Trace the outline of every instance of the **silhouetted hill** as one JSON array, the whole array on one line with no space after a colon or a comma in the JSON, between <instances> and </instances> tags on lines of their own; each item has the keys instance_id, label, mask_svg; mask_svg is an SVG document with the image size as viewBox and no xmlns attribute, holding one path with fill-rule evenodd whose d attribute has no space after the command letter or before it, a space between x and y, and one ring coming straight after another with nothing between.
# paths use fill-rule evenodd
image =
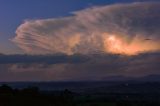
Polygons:
<instances>
[{"instance_id":1,"label":"silhouetted hill","mask_svg":"<svg viewBox=\"0 0 160 106\"><path fill-rule=\"evenodd\" d=\"M152 82L157 81L155 82L160 82L160 75L146 75L148 76L137 77L133 77L119 76L111 76L103 78L103 80L108 81L148 81Z\"/></svg>"},{"instance_id":2,"label":"silhouetted hill","mask_svg":"<svg viewBox=\"0 0 160 106\"><path fill-rule=\"evenodd\" d=\"M133 80L135 78L123 76L109 76L104 78L103 79L103 80L108 81L124 81Z\"/></svg>"},{"instance_id":3,"label":"silhouetted hill","mask_svg":"<svg viewBox=\"0 0 160 106\"><path fill-rule=\"evenodd\" d=\"M147 75L149 76L145 76L138 79L138 80L143 81L148 81L152 82L157 81L155 82L160 82L160 75Z\"/></svg>"},{"instance_id":4,"label":"silhouetted hill","mask_svg":"<svg viewBox=\"0 0 160 106\"><path fill-rule=\"evenodd\" d=\"M115 84L111 84L108 86L100 86L96 88L85 88L85 92L73 92L70 90L66 89L62 90L44 91L40 91L38 87L29 87L21 89L14 89L7 85L4 85L0 86L0 106L152 106L159 106L160 104L159 99L160 101L160 83L132 83L120 83L120 82Z\"/></svg>"}]
</instances>

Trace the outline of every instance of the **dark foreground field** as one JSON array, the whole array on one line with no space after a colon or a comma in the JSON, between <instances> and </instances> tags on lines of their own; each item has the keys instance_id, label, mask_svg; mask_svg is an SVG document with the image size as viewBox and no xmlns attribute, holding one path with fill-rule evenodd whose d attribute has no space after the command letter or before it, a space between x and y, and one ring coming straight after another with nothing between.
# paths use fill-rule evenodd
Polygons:
<instances>
[{"instance_id":1,"label":"dark foreground field","mask_svg":"<svg viewBox=\"0 0 160 106\"><path fill-rule=\"evenodd\" d=\"M0 89L0 106L160 106L160 83L158 82L140 82L142 83L134 82L130 83L126 82L117 82L111 83L103 82L81 83L76 82L72 83L55 83L49 84L43 83L47 89L41 89L42 86L33 87L33 86L34 85L41 85L41 84L34 83L30 84L32 87L26 87L20 88L20 84L6 83L9 85L3 84L1 84ZM55 85L54 89L48 89L47 85L48 86L53 86ZM19 85L19 88L14 87ZM63 87L57 87L58 85Z\"/></svg>"}]
</instances>

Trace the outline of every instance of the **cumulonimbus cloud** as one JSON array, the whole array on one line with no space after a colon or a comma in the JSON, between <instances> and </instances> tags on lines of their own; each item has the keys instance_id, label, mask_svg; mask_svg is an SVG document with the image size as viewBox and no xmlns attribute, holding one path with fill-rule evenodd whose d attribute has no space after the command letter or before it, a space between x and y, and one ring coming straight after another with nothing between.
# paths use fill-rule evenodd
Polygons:
<instances>
[{"instance_id":1,"label":"cumulonimbus cloud","mask_svg":"<svg viewBox=\"0 0 160 106\"><path fill-rule=\"evenodd\" d=\"M160 2L153 3L155 2L144 2L142 3L120 4L109 5L105 6L99 6L86 9L80 11L74 12L72 16L60 18L47 19L27 20L17 28L15 38L11 41L13 41L22 49L27 53L32 54L53 54L57 53L72 54L76 53L85 54L99 52L111 53L116 54L125 54L132 55L144 52L156 51L160 51L160 36L159 38L160 32L159 30L160 26L160 13L159 15L160 7Z\"/></svg>"}]
</instances>

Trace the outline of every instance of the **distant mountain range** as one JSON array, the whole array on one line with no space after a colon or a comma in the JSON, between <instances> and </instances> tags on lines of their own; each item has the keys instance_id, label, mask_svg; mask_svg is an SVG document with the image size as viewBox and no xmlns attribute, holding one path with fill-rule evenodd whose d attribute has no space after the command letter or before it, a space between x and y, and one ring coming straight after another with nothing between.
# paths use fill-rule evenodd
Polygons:
<instances>
[{"instance_id":1,"label":"distant mountain range","mask_svg":"<svg viewBox=\"0 0 160 106\"><path fill-rule=\"evenodd\" d=\"M135 77L137 78L133 77L119 76L113 76L105 77L104 80L109 81L146 81L155 82L153 81L159 82L160 80L160 75L146 75L148 76L139 77Z\"/></svg>"},{"instance_id":2,"label":"distant mountain range","mask_svg":"<svg viewBox=\"0 0 160 106\"><path fill-rule=\"evenodd\" d=\"M142 81L160 81L160 75L150 75L146 76L143 77L137 79L139 80Z\"/></svg>"}]
</instances>

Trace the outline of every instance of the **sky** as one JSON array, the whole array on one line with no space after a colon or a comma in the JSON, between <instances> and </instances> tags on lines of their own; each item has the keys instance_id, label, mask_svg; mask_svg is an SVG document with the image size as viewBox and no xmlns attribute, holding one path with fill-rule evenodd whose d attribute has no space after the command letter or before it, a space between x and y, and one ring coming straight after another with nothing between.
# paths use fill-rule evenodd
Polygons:
<instances>
[{"instance_id":1,"label":"sky","mask_svg":"<svg viewBox=\"0 0 160 106\"><path fill-rule=\"evenodd\" d=\"M13 38L15 35L16 28L25 20L28 19L41 19L58 17L62 17L67 15L71 15L71 12L79 10L87 7L93 4L97 5L101 5L112 2L113 1L103 0L100 2L97 0L84 0L86 1L80 0L68 0L70 1L62 0L41 0L37 1L29 0L17 0L13 1L5 0L1 0L0 3L0 14L1 12L0 19L0 24L1 22L0 29L0 34L1 38L0 40L1 44L0 49L1 50L0 52L9 54L12 53L17 53L22 52L15 46L14 45L9 39Z\"/></svg>"},{"instance_id":2,"label":"sky","mask_svg":"<svg viewBox=\"0 0 160 106\"><path fill-rule=\"evenodd\" d=\"M143 1L152 1L154 0L66 0L41 0L37 1L29 0L16 0L12 1L6 0L0 0L0 24L1 22L0 29L0 51L1 53L10 54L24 53L24 51L18 48L10 39L14 38L16 35L15 33L18 26L24 22L24 20L39 19L44 19L60 17L68 16L72 15L72 12L82 10L82 9L94 6L105 5L119 3L133 2L138 1L142 2ZM160 0L156 0L154 1L159 1Z\"/></svg>"},{"instance_id":3,"label":"sky","mask_svg":"<svg viewBox=\"0 0 160 106\"><path fill-rule=\"evenodd\" d=\"M151 75L159 75L160 73L160 30L159 32L160 24L160 0L36 0L16 0L12 1L6 0L0 0L0 67L0 81L53 81L84 80L107 80L108 77L113 76L136 77L141 77Z\"/></svg>"}]
</instances>

